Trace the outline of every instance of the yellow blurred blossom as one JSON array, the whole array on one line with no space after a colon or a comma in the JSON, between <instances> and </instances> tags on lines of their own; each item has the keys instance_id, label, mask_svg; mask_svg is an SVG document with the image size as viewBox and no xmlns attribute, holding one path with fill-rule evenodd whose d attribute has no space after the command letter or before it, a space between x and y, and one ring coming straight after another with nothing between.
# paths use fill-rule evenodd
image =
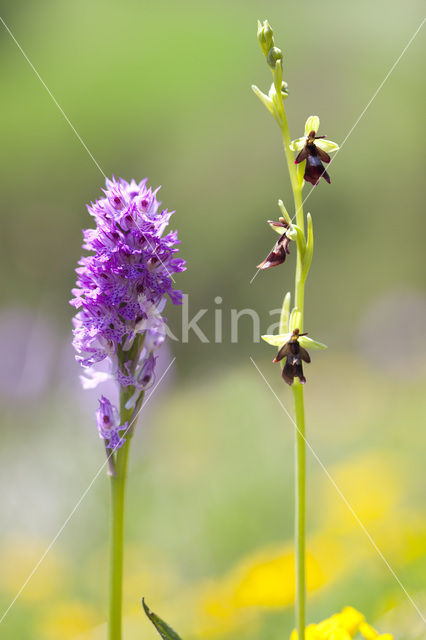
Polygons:
<instances>
[{"instance_id":1,"label":"yellow blurred blossom","mask_svg":"<svg viewBox=\"0 0 426 640\"><path fill-rule=\"evenodd\" d=\"M234 632L241 626L249 623L252 629L254 621L258 621L264 607L288 607L293 605L295 597L295 570L294 551L290 543L285 547L273 543L243 557L230 571L219 579L198 586L196 590L196 636L206 636ZM308 551L306 560L308 592L314 592L338 579L344 573L347 563L345 551L337 541L322 535L311 536L308 542Z\"/></svg>"},{"instance_id":2,"label":"yellow blurred blossom","mask_svg":"<svg viewBox=\"0 0 426 640\"><path fill-rule=\"evenodd\" d=\"M345 607L340 613L332 615L331 617L317 624L311 624L307 626L305 636L307 640L351 640L359 632L365 640L393 640L393 636L387 633L381 634L365 621L365 617L358 611L352 607ZM298 640L298 634L296 630L293 630L289 640Z\"/></svg>"},{"instance_id":3,"label":"yellow blurred blossom","mask_svg":"<svg viewBox=\"0 0 426 640\"><path fill-rule=\"evenodd\" d=\"M125 569L123 587L123 607L126 615L140 615L140 599L148 590L151 598L162 600L179 588L179 577L170 565L166 563L160 551L150 548L145 548L140 543L126 546L125 561Z\"/></svg>"},{"instance_id":4,"label":"yellow blurred blossom","mask_svg":"<svg viewBox=\"0 0 426 640\"><path fill-rule=\"evenodd\" d=\"M32 537L22 536L6 537L1 541L0 556L2 560L1 575L2 573L1 590L10 597L14 597L27 579L45 552L48 542ZM56 593L63 586L64 566L63 561L59 559L56 548L48 554L20 595L20 601L37 602L46 600L51 595Z\"/></svg>"},{"instance_id":5,"label":"yellow blurred blossom","mask_svg":"<svg viewBox=\"0 0 426 640\"><path fill-rule=\"evenodd\" d=\"M376 637L377 639L378 634L376 630L367 623L366 622L362 622L359 629L362 634L366 640L375 640Z\"/></svg>"},{"instance_id":6,"label":"yellow blurred blossom","mask_svg":"<svg viewBox=\"0 0 426 640\"><path fill-rule=\"evenodd\" d=\"M202 609L214 616L221 617L228 616L239 609L249 607L283 607L293 605L295 597L295 568L294 551L290 543L286 547L276 544L266 546L247 555L221 579L209 585L202 600ZM336 581L346 571L348 562L346 551L337 539L317 533L308 540L306 564L307 574L307 591L313 592Z\"/></svg>"},{"instance_id":7,"label":"yellow blurred blossom","mask_svg":"<svg viewBox=\"0 0 426 640\"><path fill-rule=\"evenodd\" d=\"M335 466L330 471L332 476L362 523L369 527L380 526L395 510L400 502L403 495L403 488L400 477L394 472L398 466L390 456L379 456L375 451L352 458ZM323 479L323 495L319 503L327 504L324 525L328 528L343 532L358 529L359 525L355 518L328 479Z\"/></svg>"},{"instance_id":8,"label":"yellow blurred blossom","mask_svg":"<svg viewBox=\"0 0 426 640\"><path fill-rule=\"evenodd\" d=\"M258 552L250 556L235 569L233 577L232 602L235 607L260 606L279 607L291 605L294 601L295 595L295 569L294 550L288 549L284 552L278 548ZM325 581L323 572L317 560L308 552L306 559L307 581L307 591L314 591L323 585Z\"/></svg>"},{"instance_id":9,"label":"yellow blurred blossom","mask_svg":"<svg viewBox=\"0 0 426 640\"><path fill-rule=\"evenodd\" d=\"M76 635L92 629L99 624L102 618L96 610L91 606L83 602L65 602L52 605L42 622L40 631L44 640L69 640L74 639Z\"/></svg>"}]
</instances>

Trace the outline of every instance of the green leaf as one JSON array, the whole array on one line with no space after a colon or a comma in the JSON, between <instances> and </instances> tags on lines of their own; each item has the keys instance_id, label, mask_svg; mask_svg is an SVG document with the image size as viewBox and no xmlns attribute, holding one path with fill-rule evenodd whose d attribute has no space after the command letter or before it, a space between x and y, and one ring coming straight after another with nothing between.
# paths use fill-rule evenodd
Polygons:
<instances>
[{"instance_id":1,"label":"green leaf","mask_svg":"<svg viewBox=\"0 0 426 640\"><path fill-rule=\"evenodd\" d=\"M156 614L152 612L146 604L144 598L142 598L142 605L147 616L155 627L158 632L163 639L164 640L181 640L180 636L169 626L160 618Z\"/></svg>"},{"instance_id":2,"label":"green leaf","mask_svg":"<svg viewBox=\"0 0 426 640\"><path fill-rule=\"evenodd\" d=\"M307 226L308 224L307 238L306 251L303 258L302 267L302 277L305 281L308 274L312 259L314 242L313 231L312 218L309 212L307 215Z\"/></svg>"},{"instance_id":3,"label":"green leaf","mask_svg":"<svg viewBox=\"0 0 426 640\"><path fill-rule=\"evenodd\" d=\"M289 329L290 304L291 298L291 293L288 291L284 298L281 312L280 317L280 324L279 329L280 333L287 333Z\"/></svg>"}]
</instances>

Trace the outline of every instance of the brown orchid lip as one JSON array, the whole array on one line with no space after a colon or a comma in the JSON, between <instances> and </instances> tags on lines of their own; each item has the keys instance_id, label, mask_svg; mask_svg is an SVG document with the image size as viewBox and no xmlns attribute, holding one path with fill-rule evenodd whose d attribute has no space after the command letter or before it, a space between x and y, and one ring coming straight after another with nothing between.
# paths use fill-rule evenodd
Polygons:
<instances>
[{"instance_id":1,"label":"brown orchid lip","mask_svg":"<svg viewBox=\"0 0 426 640\"><path fill-rule=\"evenodd\" d=\"M330 184L330 178L322 163L329 163L331 160L329 155L318 146L316 146L315 141L316 140L325 138L325 136L316 136L314 130L311 130L306 138L305 144L294 161L296 165L306 160L304 175L304 180L318 186L321 176Z\"/></svg>"},{"instance_id":2,"label":"brown orchid lip","mask_svg":"<svg viewBox=\"0 0 426 640\"><path fill-rule=\"evenodd\" d=\"M286 383L291 386L294 382L294 378L299 378L299 381L303 384L307 381L304 375L302 362L309 363L311 360L309 353L298 342L299 338L307 334L307 332L302 332L296 327L289 339L279 350L273 362L277 363L285 358L284 368L283 366L282 376Z\"/></svg>"}]
</instances>

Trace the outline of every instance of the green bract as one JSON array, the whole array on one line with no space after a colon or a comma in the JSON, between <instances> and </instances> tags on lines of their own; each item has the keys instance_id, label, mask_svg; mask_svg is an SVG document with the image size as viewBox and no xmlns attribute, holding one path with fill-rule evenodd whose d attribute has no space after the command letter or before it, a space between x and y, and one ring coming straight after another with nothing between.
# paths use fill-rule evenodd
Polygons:
<instances>
[{"instance_id":1,"label":"green bract","mask_svg":"<svg viewBox=\"0 0 426 640\"><path fill-rule=\"evenodd\" d=\"M274 115L274 108L272 99L262 92L256 85L252 85L252 89L256 96L257 96L270 112L270 113Z\"/></svg>"}]
</instances>

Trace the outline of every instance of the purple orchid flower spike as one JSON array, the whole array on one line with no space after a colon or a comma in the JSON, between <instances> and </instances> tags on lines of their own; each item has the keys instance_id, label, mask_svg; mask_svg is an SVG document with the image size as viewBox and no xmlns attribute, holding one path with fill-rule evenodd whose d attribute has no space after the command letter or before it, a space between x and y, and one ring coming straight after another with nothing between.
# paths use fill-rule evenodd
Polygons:
<instances>
[{"instance_id":1,"label":"purple orchid flower spike","mask_svg":"<svg viewBox=\"0 0 426 640\"><path fill-rule=\"evenodd\" d=\"M156 359L155 352L165 339L166 321L162 314L168 296L174 304L181 304L182 292L174 288L173 274L185 270L185 260L175 257L178 241L176 232L164 233L173 212L161 208L157 196L158 189L152 190L145 179L138 183L114 179L106 181L105 196L88 206L89 213L95 218L96 228L83 231L84 241L83 248L93 253L79 260L76 286L73 290L74 297L70 303L79 310L74 319L73 344L79 361L85 369L83 385L90 388L112 377L126 394L125 409L132 414L136 413L141 404L144 391L153 384ZM96 419L100 436L110 450L116 450L125 443L126 432L124 424L120 424L118 409L102 395ZM98 371L95 365L108 358L110 372Z\"/></svg>"}]
</instances>

